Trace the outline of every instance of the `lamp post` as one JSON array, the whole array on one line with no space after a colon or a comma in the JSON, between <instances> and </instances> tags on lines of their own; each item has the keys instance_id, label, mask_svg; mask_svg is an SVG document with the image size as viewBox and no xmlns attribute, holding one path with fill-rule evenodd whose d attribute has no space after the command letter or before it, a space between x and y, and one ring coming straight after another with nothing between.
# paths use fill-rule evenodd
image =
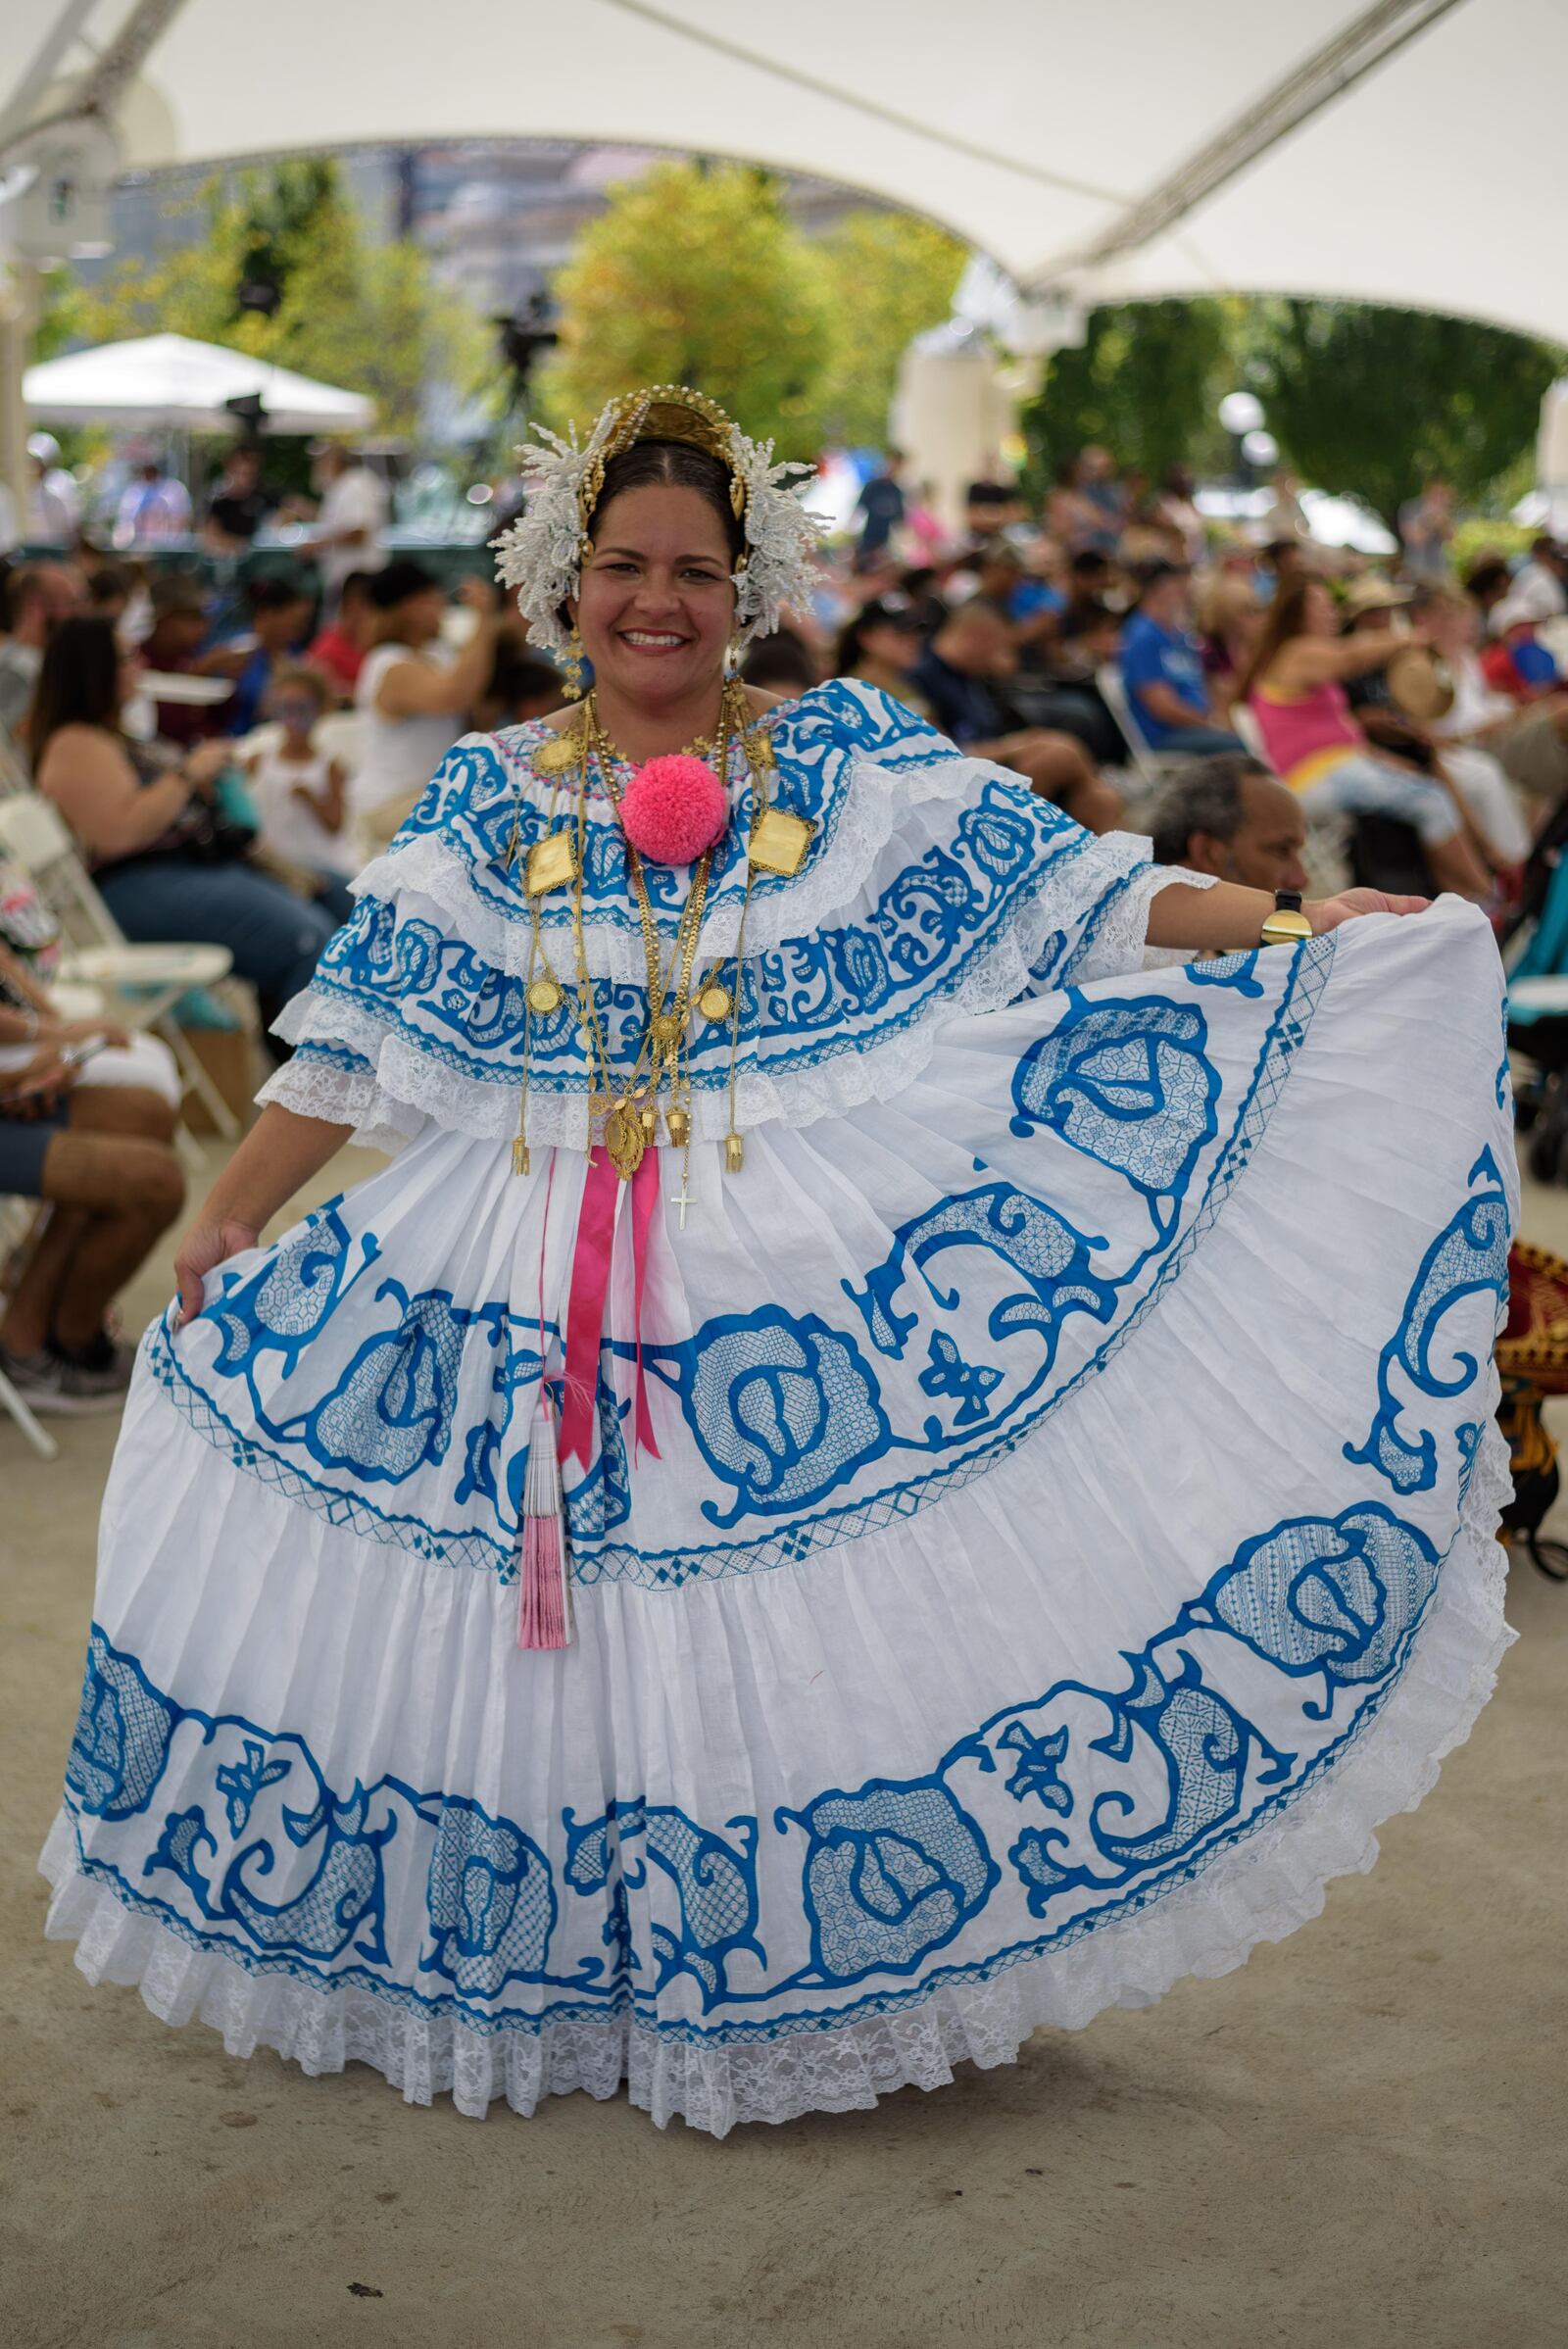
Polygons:
<instances>
[{"instance_id":1,"label":"lamp post","mask_svg":"<svg viewBox=\"0 0 1568 2349\"><path fill-rule=\"evenodd\" d=\"M1237 390L1226 395L1218 405L1218 420L1232 441L1232 481L1238 489L1248 490L1254 486L1253 456L1248 445L1250 439L1268 438L1263 432L1264 413L1261 402L1250 391Z\"/></svg>"}]
</instances>

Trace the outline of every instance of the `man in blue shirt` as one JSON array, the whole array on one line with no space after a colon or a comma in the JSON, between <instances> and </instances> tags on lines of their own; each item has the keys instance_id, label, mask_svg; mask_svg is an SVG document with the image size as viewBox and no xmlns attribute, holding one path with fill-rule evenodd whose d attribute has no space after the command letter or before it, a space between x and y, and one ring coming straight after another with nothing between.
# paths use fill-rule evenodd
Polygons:
<instances>
[{"instance_id":1,"label":"man in blue shirt","mask_svg":"<svg viewBox=\"0 0 1568 2349\"><path fill-rule=\"evenodd\" d=\"M1244 749L1239 737L1215 723L1198 639L1189 631L1188 573L1176 564L1158 563L1147 572L1138 606L1123 631L1119 665L1134 718L1152 751L1203 755Z\"/></svg>"}]
</instances>

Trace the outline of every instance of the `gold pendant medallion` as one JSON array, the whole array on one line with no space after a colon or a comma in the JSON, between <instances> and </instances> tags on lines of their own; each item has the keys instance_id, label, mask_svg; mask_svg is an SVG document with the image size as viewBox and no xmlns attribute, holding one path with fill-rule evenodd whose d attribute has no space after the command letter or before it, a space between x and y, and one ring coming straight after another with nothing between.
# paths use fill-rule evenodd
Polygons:
<instances>
[{"instance_id":1,"label":"gold pendant medallion","mask_svg":"<svg viewBox=\"0 0 1568 2349\"><path fill-rule=\"evenodd\" d=\"M637 1112L625 1101L617 1101L608 1114L605 1126L605 1146L621 1180L630 1180L636 1173L644 1154L645 1145Z\"/></svg>"},{"instance_id":2,"label":"gold pendant medallion","mask_svg":"<svg viewBox=\"0 0 1568 2349\"><path fill-rule=\"evenodd\" d=\"M809 820L769 806L761 810L752 828L748 848L749 862L759 870L783 877L794 877L801 869L812 841L814 826Z\"/></svg>"},{"instance_id":3,"label":"gold pendant medallion","mask_svg":"<svg viewBox=\"0 0 1568 2349\"><path fill-rule=\"evenodd\" d=\"M652 1019L652 1032L656 1043L666 1048L678 1041L681 1035L683 1023L679 1017L672 1013L660 1013Z\"/></svg>"},{"instance_id":4,"label":"gold pendant medallion","mask_svg":"<svg viewBox=\"0 0 1568 2349\"><path fill-rule=\"evenodd\" d=\"M527 1003L531 1011L541 1015L548 1015L558 1009L563 1000L563 991L555 979L547 975L533 979L527 990Z\"/></svg>"},{"instance_id":5,"label":"gold pendant medallion","mask_svg":"<svg viewBox=\"0 0 1568 2349\"><path fill-rule=\"evenodd\" d=\"M734 1001L731 991L720 982L710 981L702 989L698 1001L698 1007L704 1019L712 1024L721 1023L729 1017L734 1007Z\"/></svg>"},{"instance_id":6,"label":"gold pendant medallion","mask_svg":"<svg viewBox=\"0 0 1568 2349\"><path fill-rule=\"evenodd\" d=\"M570 734L551 734L531 752L530 762L536 771L548 777L558 776L578 762L580 756L580 741L575 731Z\"/></svg>"},{"instance_id":7,"label":"gold pendant medallion","mask_svg":"<svg viewBox=\"0 0 1568 2349\"><path fill-rule=\"evenodd\" d=\"M572 882L576 877L576 860L573 841L569 831L562 829L546 833L530 847L526 860L525 887L527 896L536 897Z\"/></svg>"}]
</instances>

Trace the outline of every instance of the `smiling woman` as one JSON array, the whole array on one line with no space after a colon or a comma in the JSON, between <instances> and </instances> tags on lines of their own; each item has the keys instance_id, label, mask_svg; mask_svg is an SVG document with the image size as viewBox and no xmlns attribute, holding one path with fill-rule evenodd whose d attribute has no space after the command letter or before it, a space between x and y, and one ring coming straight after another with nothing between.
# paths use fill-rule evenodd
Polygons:
<instances>
[{"instance_id":1,"label":"smiling woman","mask_svg":"<svg viewBox=\"0 0 1568 2349\"><path fill-rule=\"evenodd\" d=\"M64 1807L47 1848L52 1932L172 2022L200 2012L237 2054L274 2045L316 2072L367 2060L419 2102L448 2089L467 2114L578 2086L710 2129L849 2107L1014 2056L1026 2035L1226 1968L1318 1911L1326 1878L1365 1864L1377 1821L1417 1798L1487 1694L1502 1643L1492 1346L1513 1199L1496 954L1483 915L1451 903L1410 921L1370 894L1281 910L1271 894L1153 865L1144 839L1088 833L1005 769L966 756L876 685L841 678L781 704L738 685L725 656L806 595L811 528L770 459L699 395L663 387L611 405L589 435L532 455L529 507L503 553L536 642L594 662L582 706L461 741L442 762L282 1024L298 1049L184 1244L180 1304L146 1339L107 1501L96 1614ZM265 1248L260 1227L353 1130L403 1154ZM718 829L667 829L663 862L636 810L649 793L704 802ZM1145 969L1148 943L1242 950L1181 968Z\"/></svg>"}]
</instances>

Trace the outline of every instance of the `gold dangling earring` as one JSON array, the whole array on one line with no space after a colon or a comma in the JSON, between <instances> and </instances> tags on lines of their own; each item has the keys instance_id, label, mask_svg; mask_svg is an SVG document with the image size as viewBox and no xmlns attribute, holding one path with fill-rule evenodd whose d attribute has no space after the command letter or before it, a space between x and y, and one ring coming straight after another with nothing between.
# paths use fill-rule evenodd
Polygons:
<instances>
[{"instance_id":1,"label":"gold dangling earring","mask_svg":"<svg viewBox=\"0 0 1568 2349\"><path fill-rule=\"evenodd\" d=\"M585 664L585 657L577 624L573 622L566 652L562 661L563 691L568 701L580 700L584 694L583 679Z\"/></svg>"},{"instance_id":2,"label":"gold dangling earring","mask_svg":"<svg viewBox=\"0 0 1568 2349\"><path fill-rule=\"evenodd\" d=\"M724 671L726 681L733 683L739 680L740 671L741 650L739 635L735 635L730 639L725 651Z\"/></svg>"}]
</instances>

